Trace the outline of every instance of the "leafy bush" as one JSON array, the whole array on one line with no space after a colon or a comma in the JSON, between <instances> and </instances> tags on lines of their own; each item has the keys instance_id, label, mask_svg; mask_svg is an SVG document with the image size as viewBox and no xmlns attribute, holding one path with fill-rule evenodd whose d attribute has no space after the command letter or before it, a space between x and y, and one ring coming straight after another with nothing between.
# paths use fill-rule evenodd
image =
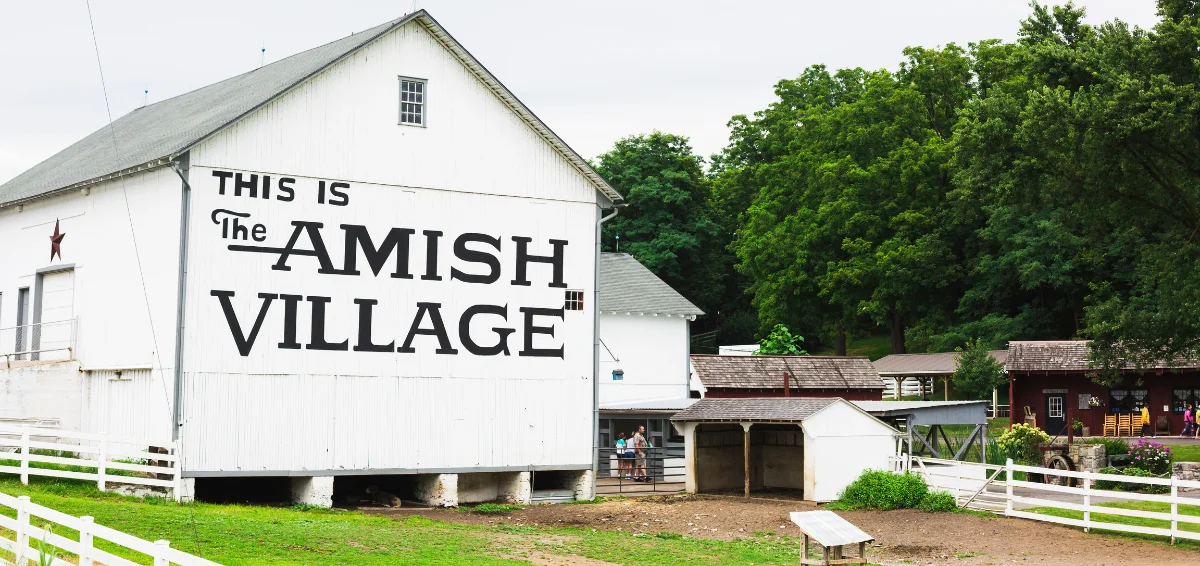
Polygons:
<instances>
[{"instance_id":1,"label":"leafy bush","mask_svg":"<svg viewBox=\"0 0 1200 566\"><path fill-rule=\"evenodd\" d=\"M1159 443L1141 439L1127 451L1132 458L1130 466L1148 471L1153 475L1160 475L1168 473L1171 469L1173 457L1169 447Z\"/></svg>"},{"instance_id":2,"label":"leafy bush","mask_svg":"<svg viewBox=\"0 0 1200 566\"><path fill-rule=\"evenodd\" d=\"M966 348L955 348L959 353L956 364L956 369L952 378L955 389L966 393L969 399L986 399L995 388L1007 383L1003 366L989 353L988 344L978 338L973 341L969 341Z\"/></svg>"},{"instance_id":3,"label":"leafy bush","mask_svg":"<svg viewBox=\"0 0 1200 566\"><path fill-rule=\"evenodd\" d=\"M471 509L472 513L493 514L507 513L520 510L523 508L518 505L499 504L491 503L482 503Z\"/></svg>"},{"instance_id":4,"label":"leafy bush","mask_svg":"<svg viewBox=\"0 0 1200 566\"><path fill-rule=\"evenodd\" d=\"M1126 491L1138 491L1146 493L1166 493L1170 490L1169 486L1137 483L1129 482L1121 483L1121 490ZM1123 470L1123 475L1135 477L1156 477L1156 475L1144 469L1133 467Z\"/></svg>"},{"instance_id":5,"label":"leafy bush","mask_svg":"<svg viewBox=\"0 0 1200 566\"><path fill-rule=\"evenodd\" d=\"M1005 456L1019 463L1029 465L1040 465L1040 457L1039 444L1051 441L1049 435L1038 428L1029 426L1019 422L1002 434L997 441L998 448Z\"/></svg>"},{"instance_id":6,"label":"leafy bush","mask_svg":"<svg viewBox=\"0 0 1200 566\"><path fill-rule=\"evenodd\" d=\"M1119 482L1104 480L1097 480L1093 485L1094 488L1100 490L1118 490L1120 486ZM1104 474L1121 475L1121 471L1112 467L1105 467L1098 470L1099 473Z\"/></svg>"},{"instance_id":7,"label":"leafy bush","mask_svg":"<svg viewBox=\"0 0 1200 566\"><path fill-rule=\"evenodd\" d=\"M1093 438L1081 441L1082 444L1103 444L1105 447L1105 452L1106 456L1124 455L1129 453L1130 447L1126 440L1119 438L1109 438L1104 437L1100 438Z\"/></svg>"},{"instance_id":8,"label":"leafy bush","mask_svg":"<svg viewBox=\"0 0 1200 566\"><path fill-rule=\"evenodd\" d=\"M801 356L809 353L801 347L804 340L803 336L793 335L784 324L776 324L768 336L759 341L759 348L753 355L780 355Z\"/></svg>"},{"instance_id":9,"label":"leafy bush","mask_svg":"<svg viewBox=\"0 0 1200 566\"><path fill-rule=\"evenodd\" d=\"M927 512L949 512L957 510L957 504L954 496L944 491L928 492L918 505L918 509Z\"/></svg>"},{"instance_id":10,"label":"leafy bush","mask_svg":"<svg viewBox=\"0 0 1200 566\"><path fill-rule=\"evenodd\" d=\"M835 508L844 509L872 509L887 510L903 508L916 508L928 493L928 486L920 475L910 473L900 474L882 470L868 470L847 486L839 496L839 503Z\"/></svg>"}]
</instances>

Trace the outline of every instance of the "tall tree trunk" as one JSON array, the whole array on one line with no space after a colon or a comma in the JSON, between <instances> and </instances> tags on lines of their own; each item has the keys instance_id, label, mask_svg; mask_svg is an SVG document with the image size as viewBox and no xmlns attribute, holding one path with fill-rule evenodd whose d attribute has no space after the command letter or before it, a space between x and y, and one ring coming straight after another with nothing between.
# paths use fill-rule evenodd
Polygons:
<instances>
[{"instance_id":1,"label":"tall tree trunk","mask_svg":"<svg viewBox=\"0 0 1200 566\"><path fill-rule=\"evenodd\" d=\"M892 354L901 354L906 353L905 349L904 330L905 330L901 314L898 309L894 308L889 316L888 322Z\"/></svg>"},{"instance_id":2,"label":"tall tree trunk","mask_svg":"<svg viewBox=\"0 0 1200 566\"><path fill-rule=\"evenodd\" d=\"M835 355L840 356L847 356L847 344L846 329L843 327L839 327L836 332L835 337Z\"/></svg>"}]
</instances>

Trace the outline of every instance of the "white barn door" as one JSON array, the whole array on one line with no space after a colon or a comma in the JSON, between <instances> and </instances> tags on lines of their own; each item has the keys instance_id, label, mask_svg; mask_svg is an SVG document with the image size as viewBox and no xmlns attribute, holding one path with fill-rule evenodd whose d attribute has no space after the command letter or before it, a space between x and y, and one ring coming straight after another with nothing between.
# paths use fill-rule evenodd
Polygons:
<instances>
[{"instance_id":1,"label":"white barn door","mask_svg":"<svg viewBox=\"0 0 1200 566\"><path fill-rule=\"evenodd\" d=\"M41 324L33 330L40 338L37 349L47 351L38 357L43 360L58 359L71 359L71 354L68 348L72 346L74 307L74 270L67 270L44 274L42 279L41 314L40 318Z\"/></svg>"}]
</instances>

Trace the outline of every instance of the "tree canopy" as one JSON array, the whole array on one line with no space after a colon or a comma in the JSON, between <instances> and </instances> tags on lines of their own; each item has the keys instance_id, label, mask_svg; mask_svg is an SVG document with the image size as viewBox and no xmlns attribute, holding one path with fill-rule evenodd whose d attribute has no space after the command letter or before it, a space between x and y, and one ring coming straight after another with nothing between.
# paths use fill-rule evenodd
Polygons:
<instances>
[{"instance_id":1,"label":"tree canopy","mask_svg":"<svg viewBox=\"0 0 1200 566\"><path fill-rule=\"evenodd\" d=\"M996 347L1011 339L1092 338L1092 359L1105 370L1098 379L1112 381L1117 366L1179 356L1200 358L1200 9L1196 0L1158 0L1159 22L1148 30L1117 21L1089 24L1081 7L1032 5L1013 43L987 38L969 44L906 48L894 70L829 69L819 64L775 85L776 101L752 115L733 116L729 146L713 157L708 171L682 138L658 133L624 139L599 161L601 172L629 196L630 207L605 235L621 234L622 246L708 312L741 308L752 314L759 337L777 324L804 330L808 347L831 342L844 349L845 336L888 331L894 352Z\"/></svg>"}]
</instances>

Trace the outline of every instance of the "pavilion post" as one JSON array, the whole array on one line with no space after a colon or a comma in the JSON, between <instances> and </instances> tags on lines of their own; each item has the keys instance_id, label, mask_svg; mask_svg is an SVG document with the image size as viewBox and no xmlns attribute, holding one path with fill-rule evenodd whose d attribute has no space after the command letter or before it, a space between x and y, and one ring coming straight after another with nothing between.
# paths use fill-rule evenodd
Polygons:
<instances>
[{"instance_id":1,"label":"pavilion post","mask_svg":"<svg viewBox=\"0 0 1200 566\"><path fill-rule=\"evenodd\" d=\"M750 429L751 423L741 423L744 430L743 450L744 462L744 497L750 497L751 486L750 463Z\"/></svg>"},{"instance_id":2,"label":"pavilion post","mask_svg":"<svg viewBox=\"0 0 1200 566\"><path fill-rule=\"evenodd\" d=\"M948 402L949 377L947 376L942 377L943 382L944 396L944 400Z\"/></svg>"}]
</instances>

